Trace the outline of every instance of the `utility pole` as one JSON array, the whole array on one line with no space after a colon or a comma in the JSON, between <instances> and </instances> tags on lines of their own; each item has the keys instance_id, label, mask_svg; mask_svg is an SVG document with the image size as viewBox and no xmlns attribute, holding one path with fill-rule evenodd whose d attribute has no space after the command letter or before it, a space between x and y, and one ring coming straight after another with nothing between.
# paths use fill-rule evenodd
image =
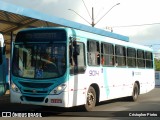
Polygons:
<instances>
[{"instance_id":1,"label":"utility pole","mask_svg":"<svg viewBox=\"0 0 160 120\"><path fill-rule=\"evenodd\" d=\"M95 25L94 18L94 8L92 6L92 27L96 26Z\"/></svg>"},{"instance_id":2,"label":"utility pole","mask_svg":"<svg viewBox=\"0 0 160 120\"><path fill-rule=\"evenodd\" d=\"M85 7L88 13L91 18L92 22L91 23L88 21L75 11L71 9L67 9L73 12L83 19L84 20L93 27L102 20L102 17L103 19L106 15L107 14L116 6L120 4L121 3L118 3L111 7L99 20L95 23L94 18L94 9L92 6L92 15L90 16L89 12L83 0L82 0Z\"/></svg>"}]
</instances>

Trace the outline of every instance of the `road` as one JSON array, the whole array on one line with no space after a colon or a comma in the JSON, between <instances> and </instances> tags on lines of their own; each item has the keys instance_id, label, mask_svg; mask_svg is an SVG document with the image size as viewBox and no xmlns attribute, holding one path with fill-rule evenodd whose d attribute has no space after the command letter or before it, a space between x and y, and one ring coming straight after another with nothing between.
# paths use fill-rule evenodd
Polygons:
<instances>
[{"instance_id":1,"label":"road","mask_svg":"<svg viewBox=\"0 0 160 120\"><path fill-rule=\"evenodd\" d=\"M6 95L2 97L0 97L0 114L6 115L5 114L1 112L11 112L13 119L19 119L17 118L21 119L20 116L23 117L28 117L28 113L30 117L34 116L41 117L41 115L43 119L62 120L72 120L74 119L79 120L83 118L87 118L87 120L93 119L92 120L96 119L101 120L99 119L106 120L112 119L116 120L121 119L123 116L123 119L135 119L135 116L142 119L151 119L149 118L151 117L155 119L160 119L160 117L156 117L160 115L160 87L156 87L155 89L146 94L141 94L136 102L132 102L125 98L117 99L104 102L101 103L97 106L95 108L92 112L78 112L76 111L80 111L80 107L64 109L55 107L45 107L29 105L13 104L12 105L9 101L9 94ZM18 118L17 117L18 114L16 113L20 113ZM151 116L149 117L145 117L147 116ZM35 118L38 119L40 118Z\"/></svg>"}]
</instances>

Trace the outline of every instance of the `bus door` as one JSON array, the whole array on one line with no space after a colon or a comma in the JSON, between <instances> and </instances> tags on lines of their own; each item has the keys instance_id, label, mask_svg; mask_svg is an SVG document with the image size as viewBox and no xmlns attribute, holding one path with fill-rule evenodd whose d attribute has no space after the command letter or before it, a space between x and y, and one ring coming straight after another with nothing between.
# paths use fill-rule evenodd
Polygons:
<instances>
[{"instance_id":1,"label":"bus door","mask_svg":"<svg viewBox=\"0 0 160 120\"><path fill-rule=\"evenodd\" d=\"M4 94L6 91L6 63L5 52L5 48L4 50L5 47L3 45L3 40L2 42L3 38L0 38L0 96L4 95Z\"/></svg>"},{"instance_id":2,"label":"bus door","mask_svg":"<svg viewBox=\"0 0 160 120\"><path fill-rule=\"evenodd\" d=\"M69 54L70 68L70 76L69 80L70 79L69 83L71 87L71 89L75 90L73 97L74 101L74 102L78 102L72 104L76 105L81 102L83 101L80 99L78 99L79 97L83 99L85 96L84 94L80 94L84 89L85 84L83 83L86 83L85 74L86 69L85 56L85 44L83 42L73 41L70 43L69 53L70 55Z\"/></svg>"}]
</instances>

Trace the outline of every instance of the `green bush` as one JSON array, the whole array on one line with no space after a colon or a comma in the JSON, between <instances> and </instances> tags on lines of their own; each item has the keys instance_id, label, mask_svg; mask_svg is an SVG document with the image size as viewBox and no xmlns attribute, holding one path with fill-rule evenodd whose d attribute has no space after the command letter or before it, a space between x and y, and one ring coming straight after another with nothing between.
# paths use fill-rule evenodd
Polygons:
<instances>
[{"instance_id":1,"label":"green bush","mask_svg":"<svg viewBox=\"0 0 160 120\"><path fill-rule=\"evenodd\" d=\"M155 58L155 69L156 71L160 71L160 60Z\"/></svg>"}]
</instances>

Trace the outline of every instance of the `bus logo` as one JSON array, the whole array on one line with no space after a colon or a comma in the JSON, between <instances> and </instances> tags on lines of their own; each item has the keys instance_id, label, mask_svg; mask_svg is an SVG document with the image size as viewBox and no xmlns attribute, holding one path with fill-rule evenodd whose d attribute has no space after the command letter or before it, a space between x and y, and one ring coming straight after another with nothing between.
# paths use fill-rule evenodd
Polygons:
<instances>
[{"instance_id":1,"label":"bus logo","mask_svg":"<svg viewBox=\"0 0 160 120\"><path fill-rule=\"evenodd\" d=\"M32 91L33 93L37 93L37 91L35 90Z\"/></svg>"}]
</instances>

